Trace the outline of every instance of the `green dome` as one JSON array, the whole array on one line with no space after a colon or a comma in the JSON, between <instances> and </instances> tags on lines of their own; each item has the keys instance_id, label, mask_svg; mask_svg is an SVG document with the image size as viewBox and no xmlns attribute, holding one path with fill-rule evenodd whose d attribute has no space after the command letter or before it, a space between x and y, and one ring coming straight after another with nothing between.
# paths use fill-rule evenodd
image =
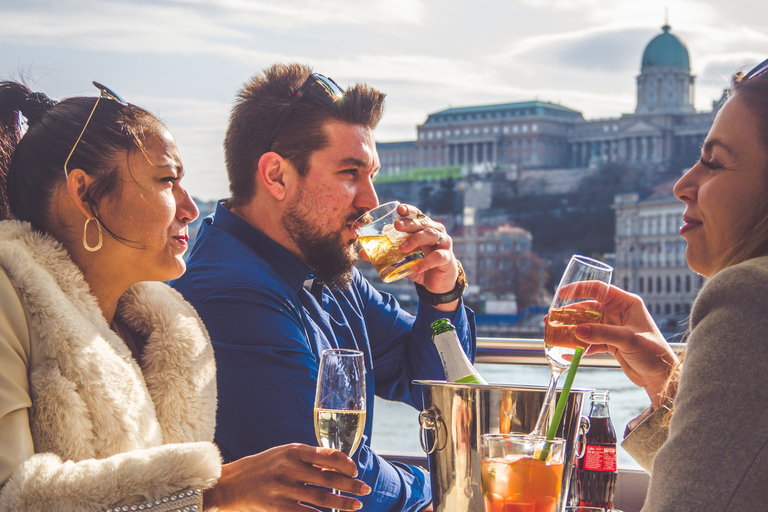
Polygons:
<instances>
[{"instance_id":1,"label":"green dome","mask_svg":"<svg viewBox=\"0 0 768 512\"><path fill-rule=\"evenodd\" d=\"M663 33L655 37L647 46L644 52L642 60L642 68L649 66L676 66L690 69L689 56L687 49L677 37L669 33L670 27L666 24L663 28Z\"/></svg>"}]
</instances>

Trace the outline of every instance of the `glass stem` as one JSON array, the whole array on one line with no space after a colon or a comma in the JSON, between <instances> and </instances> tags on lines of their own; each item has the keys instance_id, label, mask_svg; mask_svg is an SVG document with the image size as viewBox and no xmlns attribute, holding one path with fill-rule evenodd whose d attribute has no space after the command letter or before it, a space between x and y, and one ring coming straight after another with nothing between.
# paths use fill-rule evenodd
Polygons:
<instances>
[{"instance_id":1,"label":"glass stem","mask_svg":"<svg viewBox=\"0 0 768 512\"><path fill-rule=\"evenodd\" d=\"M551 371L549 384L546 393L539 416L533 431L532 430L531 435L542 436L546 436L549 428L549 422L555 407L555 393L558 382L564 370L552 368Z\"/></svg>"}]
</instances>

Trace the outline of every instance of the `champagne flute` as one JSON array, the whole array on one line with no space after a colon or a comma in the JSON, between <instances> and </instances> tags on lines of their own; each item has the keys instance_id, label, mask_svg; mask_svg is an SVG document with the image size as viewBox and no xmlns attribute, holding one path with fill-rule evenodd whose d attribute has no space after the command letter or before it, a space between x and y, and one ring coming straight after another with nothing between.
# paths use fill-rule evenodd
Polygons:
<instances>
[{"instance_id":1,"label":"champagne flute","mask_svg":"<svg viewBox=\"0 0 768 512\"><path fill-rule=\"evenodd\" d=\"M558 338L571 338L574 327L584 323L598 323L602 320L603 304L611 279L613 268L601 262L584 256L572 256L556 290L548 314L544 334L545 350L551 372L550 380L540 414L532 434L545 436L549 428L548 422L555 405L555 391L560 377L570 368L571 360L576 348L557 346ZM589 295L571 285L586 281L604 282L606 286L589 287Z\"/></svg>"},{"instance_id":2,"label":"champagne flute","mask_svg":"<svg viewBox=\"0 0 768 512\"><path fill-rule=\"evenodd\" d=\"M314 422L316 437L320 446L340 450L349 456L355 452L362 438L366 420L366 400L364 360L362 351L346 349L327 349L322 352L318 375L314 408ZM340 494L337 490L333 489L333 494Z\"/></svg>"}]
</instances>

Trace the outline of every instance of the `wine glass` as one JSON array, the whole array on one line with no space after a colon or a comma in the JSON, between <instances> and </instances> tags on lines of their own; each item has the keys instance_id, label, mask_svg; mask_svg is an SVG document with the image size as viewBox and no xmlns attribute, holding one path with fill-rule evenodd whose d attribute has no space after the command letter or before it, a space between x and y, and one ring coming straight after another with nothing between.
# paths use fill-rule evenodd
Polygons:
<instances>
[{"instance_id":1,"label":"wine glass","mask_svg":"<svg viewBox=\"0 0 768 512\"><path fill-rule=\"evenodd\" d=\"M320 446L340 450L348 456L355 452L362 438L366 420L366 400L364 360L362 351L346 349L327 349L322 352L318 375L314 408L314 423L316 437ZM338 494L338 490L333 489L334 494Z\"/></svg>"},{"instance_id":2,"label":"wine glass","mask_svg":"<svg viewBox=\"0 0 768 512\"><path fill-rule=\"evenodd\" d=\"M572 332L576 325L587 323L599 323L602 318L604 301L611 279L613 268L605 263L580 255L573 255L555 292L547 317L544 334L545 350L551 373L549 384L538 420L532 434L545 436L549 427L547 420L550 416L555 404L555 390L560 377L569 369L575 348L558 346L558 342L572 337ZM573 283L594 281L597 286L576 288Z\"/></svg>"}]
</instances>

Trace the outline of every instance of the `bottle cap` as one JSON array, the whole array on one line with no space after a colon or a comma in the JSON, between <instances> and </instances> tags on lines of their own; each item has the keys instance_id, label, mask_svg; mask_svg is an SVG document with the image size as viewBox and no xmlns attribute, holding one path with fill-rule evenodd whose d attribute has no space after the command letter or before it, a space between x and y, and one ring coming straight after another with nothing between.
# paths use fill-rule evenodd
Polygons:
<instances>
[{"instance_id":1,"label":"bottle cap","mask_svg":"<svg viewBox=\"0 0 768 512\"><path fill-rule=\"evenodd\" d=\"M448 319L438 319L433 322L430 327L433 336L441 333L451 331L455 331L456 329Z\"/></svg>"},{"instance_id":2,"label":"bottle cap","mask_svg":"<svg viewBox=\"0 0 768 512\"><path fill-rule=\"evenodd\" d=\"M591 398L594 402L595 400L602 401L608 401L610 398L610 391L608 390L594 390L591 395Z\"/></svg>"}]
</instances>

